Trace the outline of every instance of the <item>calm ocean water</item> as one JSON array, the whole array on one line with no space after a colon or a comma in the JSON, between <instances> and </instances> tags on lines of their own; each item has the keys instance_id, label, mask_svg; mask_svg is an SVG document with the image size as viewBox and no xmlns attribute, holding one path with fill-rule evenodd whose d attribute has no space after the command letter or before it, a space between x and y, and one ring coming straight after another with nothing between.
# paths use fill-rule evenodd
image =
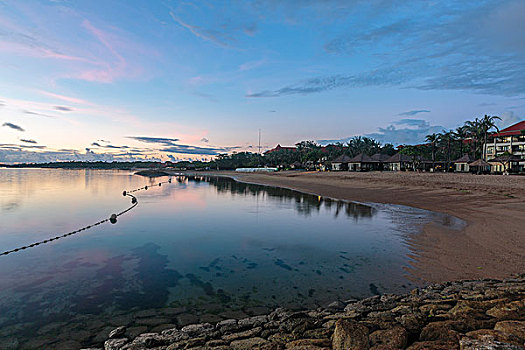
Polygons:
<instances>
[{"instance_id":1,"label":"calm ocean water","mask_svg":"<svg viewBox=\"0 0 525 350\"><path fill-rule=\"evenodd\" d=\"M405 269L410 264L408 240L428 222L454 227L461 224L454 218L408 207L373 204L367 205L332 200L283 189L243 184L226 178L174 176L172 183L158 187L158 182L168 178L148 179L123 171L20 169L0 169L0 252L62 234L93 223L129 207L130 198L122 196L122 191L149 185L149 190L137 192L138 206L118 219L116 224L107 223L63 239L0 257L0 349L59 347L69 342L69 348L100 343L110 329L122 324L142 332L204 321L216 322L222 319L258 314L277 306L308 308L328 305L331 301L363 297L386 292L402 292L413 287Z\"/></svg>"}]
</instances>

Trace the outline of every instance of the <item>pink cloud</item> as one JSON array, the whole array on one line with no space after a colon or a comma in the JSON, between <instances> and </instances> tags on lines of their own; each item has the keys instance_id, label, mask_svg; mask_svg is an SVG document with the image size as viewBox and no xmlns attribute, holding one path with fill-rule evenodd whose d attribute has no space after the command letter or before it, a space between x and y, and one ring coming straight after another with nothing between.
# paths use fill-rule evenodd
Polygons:
<instances>
[{"instance_id":1,"label":"pink cloud","mask_svg":"<svg viewBox=\"0 0 525 350\"><path fill-rule=\"evenodd\" d=\"M91 104L91 103L85 100L68 96L52 93L47 91L39 90L38 91L39 93L46 96L62 100L68 102L78 104Z\"/></svg>"}]
</instances>

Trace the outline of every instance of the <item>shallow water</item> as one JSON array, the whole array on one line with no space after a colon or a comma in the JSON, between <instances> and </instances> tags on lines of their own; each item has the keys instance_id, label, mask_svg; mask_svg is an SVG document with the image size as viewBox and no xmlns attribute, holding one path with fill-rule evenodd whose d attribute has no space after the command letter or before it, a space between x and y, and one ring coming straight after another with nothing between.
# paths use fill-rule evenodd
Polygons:
<instances>
[{"instance_id":1,"label":"shallow water","mask_svg":"<svg viewBox=\"0 0 525 350\"><path fill-rule=\"evenodd\" d=\"M171 184L157 185L168 178L147 179L124 171L20 169L0 169L0 251L8 250L71 231L98 221L130 206L129 197L122 196L122 191L150 185L149 190L137 192L139 206L119 218L116 224L107 223L56 241L0 257L0 339L0 348L35 348L58 345L61 341L71 340L84 345L99 343L111 327L125 325L142 331L177 325L257 314L276 306L303 308L325 306L330 302L388 292L403 292L412 287L405 269L410 263L408 241L424 224L432 222L454 228L462 224L455 218L409 207L337 201L284 189L239 183L227 178L174 176Z\"/></svg>"}]
</instances>

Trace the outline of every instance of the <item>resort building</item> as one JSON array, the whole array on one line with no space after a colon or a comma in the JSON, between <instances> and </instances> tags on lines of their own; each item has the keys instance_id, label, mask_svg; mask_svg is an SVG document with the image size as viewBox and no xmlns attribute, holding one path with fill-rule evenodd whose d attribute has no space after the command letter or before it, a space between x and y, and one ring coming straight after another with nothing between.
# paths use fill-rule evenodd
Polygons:
<instances>
[{"instance_id":1,"label":"resort building","mask_svg":"<svg viewBox=\"0 0 525 350\"><path fill-rule=\"evenodd\" d=\"M350 159L350 160L348 164L348 170L351 171L366 171L375 170L375 166L374 166L377 162L375 161L369 156L363 153L362 153Z\"/></svg>"},{"instance_id":2,"label":"resort building","mask_svg":"<svg viewBox=\"0 0 525 350\"><path fill-rule=\"evenodd\" d=\"M476 161L476 159L468 154L465 154L460 158L453 162L455 167L455 172L470 172L470 168L469 164L475 161Z\"/></svg>"},{"instance_id":3,"label":"resort building","mask_svg":"<svg viewBox=\"0 0 525 350\"><path fill-rule=\"evenodd\" d=\"M492 167L493 172L525 172L525 121L520 122L515 124L490 135L487 144L485 144L483 148L485 159L488 159Z\"/></svg>"},{"instance_id":4,"label":"resort building","mask_svg":"<svg viewBox=\"0 0 525 350\"><path fill-rule=\"evenodd\" d=\"M412 165L413 161L411 157L407 155L399 153L397 153L385 161L385 169L392 171L399 171L412 170L413 166Z\"/></svg>"},{"instance_id":5,"label":"resort building","mask_svg":"<svg viewBox=\"0 0 525 350\"><path fill-rule=\"evenodd\" d=\"M337 157L331 161L331 169L335 171L349 170L348 169L348 165L352 158L345 154L342 155Z\"/></svg>"},{"instance_id":6,"label":"resort building","mask_svg":"<svg viewBox=\"0 0 525 350\"><path fill-rule=\"evenodd\" d=\"M385 170L385 163L390 157L390 155L379 153L377 153L371 156L371 158L376 162L375 165L375 170L379 170L381 171Z\"/></svg>"},{"instance_id":7,"label":"resort building","mask_svg":"<svg viewBox=\"0 0 525 350\"><path fill-rule=\"evenodd\" d=\"M269 150L268 150L263 154L267 154L278 151L289 151L294 152L297 150L296 147L292 146L284 146L284 147L279 144L274 148Z\"/></svg>"}]
</instances>

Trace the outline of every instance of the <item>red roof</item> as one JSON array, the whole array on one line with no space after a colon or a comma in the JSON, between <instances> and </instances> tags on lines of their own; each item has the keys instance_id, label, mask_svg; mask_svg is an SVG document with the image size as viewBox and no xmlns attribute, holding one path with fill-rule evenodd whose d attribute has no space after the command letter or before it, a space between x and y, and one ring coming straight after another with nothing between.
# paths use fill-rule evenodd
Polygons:
<instances>
[{"instance_id":1,"label":"red roof","mask_svg":"<svg viewBox=\"0 0 525 350\"><path fill-rule=\"evenodd\" d=\"M284 147L279 144L276 147L265 152L264 153L266 154L271 153L277 151L283 150L296 151L296 147L290 147L286 146Z\"/></svg>"},{"instance_id":2,"label":"red roof","mask_svg":"<svg viewBox=\"0 0 525 350\"><path fill-rule=\"evenodd\" d=\"M525 132L525 120L520 122L519 122L504 129L500 130L500 132L498 133L494 133L491 135L496 136L503 136L520 135L524 130Z\"/></svg>"}]
</instances>

